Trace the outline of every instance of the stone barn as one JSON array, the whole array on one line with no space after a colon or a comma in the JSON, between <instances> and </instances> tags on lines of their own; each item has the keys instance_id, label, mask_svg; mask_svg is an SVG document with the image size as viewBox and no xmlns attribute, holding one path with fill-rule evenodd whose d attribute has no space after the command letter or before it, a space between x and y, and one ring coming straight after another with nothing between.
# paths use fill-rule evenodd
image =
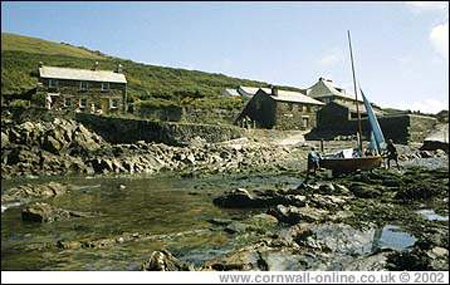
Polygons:
<instances>
[{"instance_id":1,"label":"stone barn","mask_svg":"<svg viewBox=\"0 0 450 285\"><path fill-rule=\"evenodd\" d=\"M383 133L386 139L393 139L395 143L399 143L406 144L412 142L422 142L437 122L435 118L419 115L406 113L390 114L386 114L378 107L372 108L378 120ZM305 136L308 139L324 139L329 140L339 136L355 135L358 128L358 122L356 108L355 104L338 102L334 101L321 108L317 114L317 127ZM362 132L367 141L370 137L370 126L367 117L366 109L362 103L358 105L362 120Z\"/></svg>"},{"instance_id":2,"label":"stone barn","mask_svg":"<svg viewBox=\"0 0 450 285\"><path fill-rule=\"evenodd\" d=\"M270 89L259 89L249 102L246 105L236 120L236 124L245 127L251 126L251 127L286 130L308 130L316 127L316 111L325 104L298 92L286 91L274 87Z\"/></svg>"}]
</instances>

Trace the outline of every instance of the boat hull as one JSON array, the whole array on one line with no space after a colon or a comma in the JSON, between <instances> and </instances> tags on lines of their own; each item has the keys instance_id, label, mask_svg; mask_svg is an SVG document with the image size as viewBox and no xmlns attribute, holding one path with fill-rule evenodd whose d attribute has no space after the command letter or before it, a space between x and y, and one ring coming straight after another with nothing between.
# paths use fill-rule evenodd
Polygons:
<instances>
[{"instance_id":1,"label":"boat hull","mask_svg":"<svg viewBox=\"0 0 450 285\"><path fill-rule=\"evenodd\" d=\"M353 172L357 170L370 170L377 167L381 166L382 162L382 156L367 156L369 157L345 158L326 158L322 159L320 163L320 167L332 170L336 172L340 172L344 173L347 172Z\"/></svg>"}]
</instances>

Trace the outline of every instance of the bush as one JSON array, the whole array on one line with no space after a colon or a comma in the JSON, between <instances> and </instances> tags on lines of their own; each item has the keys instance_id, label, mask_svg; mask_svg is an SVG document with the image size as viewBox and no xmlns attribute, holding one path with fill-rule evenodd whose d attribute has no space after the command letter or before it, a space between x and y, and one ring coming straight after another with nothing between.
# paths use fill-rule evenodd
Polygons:
<instances>
[{"instance_id":1,"label":"bush","mask_svg":"<svg viewBox=\"0 0 450 285\"><path fill-rule=\"evenodd\" d=\"M14 100L8 105L11 107L28 108L30 105L30 101L26 100L22 100L18 99L20 100Z\"/></svg>"}]
</instances>

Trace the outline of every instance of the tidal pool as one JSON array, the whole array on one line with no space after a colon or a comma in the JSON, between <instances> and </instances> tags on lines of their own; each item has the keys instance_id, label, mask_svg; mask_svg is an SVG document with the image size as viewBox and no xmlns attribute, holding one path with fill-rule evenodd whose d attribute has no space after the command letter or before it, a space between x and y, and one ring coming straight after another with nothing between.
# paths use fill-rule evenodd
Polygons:
<instances>
[{"instance_id":1,"label":"tidal pool","mask_svg":"<svg viewBox=\"0 0 450 285\"><path fill-rule=\"evenodd\" d=\"M60 177L15 181L2 181L2 192L6 189L26 183L41 183L49 181L65 182L75 186L75 190L63 195L47 200L54 206L69 210L99 213L95 218L72 218L68 220L42 224L22 222L21 217L21 210L24 205L14 204L2 211L2 270L139 270L140 264L148 258L153 251L166 248L182 260L189 261L198 264L206 260L222 255L238 246L242 246L242 240L235 240L235 236L214 228L207 220L213 218L221 218L241 220L253 215L251 210L232 210L215 207L212 202L213 198L231 187L262 185L270 181L271 185L275 182L294 185L298 182L295 177L270 177L258 175L251 177L238 177L229 181L222 178L194 179L183 179L160 175L151 177L140 176L91 178L87 177ZM55 243L59 241L74 241L84 239L114 238L123 233L145 233L153 235L172 234L203 229L203 232L164 239L149 241L126 242L122 244L96 249L95 248L31 250L26 246L42 243Z\"/></svg>"}]
</instances>

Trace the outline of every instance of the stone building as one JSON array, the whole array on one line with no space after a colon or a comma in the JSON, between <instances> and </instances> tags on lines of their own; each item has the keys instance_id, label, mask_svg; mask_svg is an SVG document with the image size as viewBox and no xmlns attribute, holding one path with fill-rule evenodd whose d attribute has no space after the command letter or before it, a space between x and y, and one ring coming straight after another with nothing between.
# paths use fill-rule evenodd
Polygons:
<instances>
[{"instance_id":1,"label":"stone building","mask_svg":"<svg viewBox=\"0 0 450 285\"><path fill-rule=\"evenodd\" d=\"M326 104L333 102L345 104L355 104L355 97L353 93L348 93L346 89L339 87L335 86L332 80L320 77L318 81L312 86L305 90L307 95ZM359 97L357 102L363 103L363 99ZM379 107L372 103L371 105L375 108L381 110Z\"/></svg>"},{"instance_id":2,"label":"stone building","mask_svg":"<svg viewBox=\"0 0 450 285\"><path fill-rule=\"evenodd\" d=\"M358 129L358 121L355 103L331 102L320 109L317 114L317 127L305 136L308 139L322 139L331 140L339 136L348 136L355 135ZM406 144L412 142L420 142L424 140L428 133L436 123L436 119L431 117L405 113L391 114L386 114L379 108L373 108L378 120L383 133L386 139L393 139L395 143L399 143ZM370 137L370 125L367 119L367 114L364 105L360 104L358 107L362 118L361 122L363 136L367 141Z\"/></svg>"},{"instance_id":3,"label":"stone building","mask_svg":"<svg viewBox=\"0 0 450 285\"><path fill-rule=\"evenodd\" d=\"M247 104L239 115L236 120L236 124L243 126L250 126L260 128L264 128L286 130L294 129L301 130L313 129L316 125L316 113L319 108L325 104L298 92L286 91L274 87L270 89L266 88L260 88Z\"/></svg>"},{"instance_id":4,"label":"stone building","mask_svg":"<svg viewBox=\"0 0 450 285\"><path fill-rule=\"evenodd\" d=\"M99 70L97 61L92 69L83 69L67 68L39 65L39 82L35 93L42 94L45 99L45 104L48 109L61 109L74 110L82 112L110 113L113 112L126 112L127 108L126 102L127 96L127 81L123 72L120 64L115 71Z\"/></svg>"},{"instance_id":5,"label":"stone building","mask_svg":"<svg viewBox=\"0 0 450 285\"><path fill-rule=\"evenodd\" d=\"M355 102L345 102L338 100L332 102L327 104L323 107L317 112L317 125L322 128L339 129L352 120L357 121L358 119L358 114L357 112L359 109L360 117L363 119L367 117L367 112L365 107L363 103L358 102L358 110L357 109ZM381 117L383 115L383 111L379 108L372 108L377 118Z\"/></svg>"}]
</instances>

